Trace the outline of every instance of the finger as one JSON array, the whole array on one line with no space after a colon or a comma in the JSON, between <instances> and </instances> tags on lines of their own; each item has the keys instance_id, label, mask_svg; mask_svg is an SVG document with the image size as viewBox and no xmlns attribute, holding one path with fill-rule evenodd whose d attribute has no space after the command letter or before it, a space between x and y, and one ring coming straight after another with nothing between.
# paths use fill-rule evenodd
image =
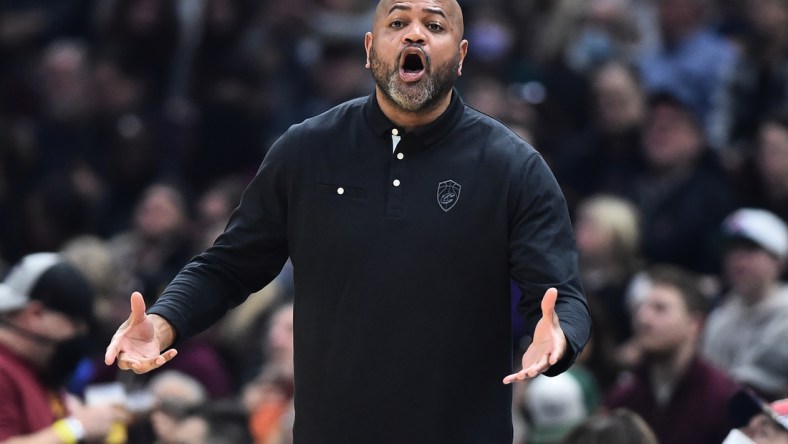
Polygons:
<instances>
[{"instance_id":1,"label":"finger","mask_svg":"<svg viewBox=\"0 0 788 444\"><path fill-rule=\"evenodd\" d=\"M160 367L174 358L177 354L177 350L171 349L162 354L150 359L139 359L119 358L119 368L121 360L126 367L125 369L129 369L138 374L145 373Z\"/></svg>"},{"instance_id":2,"label":"finger","mask_svg":"<svg viewBox=\"0 0 788 444\"><path fill-rule=\"evenodd\" d=\"M529 373L527 370L522 370L518 372L510 375L504 378L503 381L504 384L509 384L514 382L518 382L535 377L540 373L538 372L534 373L534 372Z\"/></svg>"},{"instance_id":3,"label":"finger","mask_svg":"<svg viewBox=\"0 0 788 444\"><path fill-rule=\"evenodd\" d=\"M168 362L174 358L177 354L178 353L176 349L169 349L161 355L165 358L165 362Z\"/></svg>"},{"instance_id":4,"label":"finger","mask_svg":"<svg viewBox=\"0 0 788 444\"><path fill-rule=\"evenodd\" d=\"M503 384L509 384L517 381L517 377L518 375L517 373L506 376L503 380Z\"/></svg>"},{"instance_id":5,"label":"finger","mask_svg":"<svg viewBox=\"0 0 788 444\"><path fill-rule=\"evenodd\" d=\"M114 361L118 354L118 349L116 340L113 338L107 348L105 354L104 361L106 365L112 365Z\"/></svg>"},{"instance_id":6,"label":"finger","mask_svg":"<svg viewBox=\"0 0 788 444\"><path fill-rule=\"evenodd\" d=\"M141 293L135 291L132 294L130 299L131 313L131 324L137 324L143 321L145 317L145 308L146 310L144 299Z\"/></svg>"},{"instance_id":7,"label":"finger","mask_svg":"<svg viewBox=\"0 0 788 444\"><path fill-rule=\"evenodd\" d=\"M555 305L557 298L558 293L556 288L550 287L546 292L541 302L542 317L548 320L548 321L552 321L554 312Z\"/></svg>"},{"instance_id":8,"label":"finger","mask_svg":"<svg viewBox=\"0 0 788 444\"><path fill-rule=\"evenodd\" d=\"M533 378L546 371L549 367L547 363L547 359L544 357L537 362L533 364L527 366L518 372L510 375L504 378L503 383L507 384L518 381L522 381Z\"/></svg>"},{"instance_id":9,"label":"finger","mask_svg":"<svg viewBox=\"0 0 788 444\"><path fill-rule=\"evenodd\" d=\"M149 360L139 361L135 361L131 362L130 369L138 374L143 374L158 368L162 365L167 362L167 361L160 356Z\"/></svg>"},{"instance_id":10,"label":"finger","mask_svg":"<svg viewBox=\"0 0 788 444\"><path fill-rule=\"evenodd\" d=\"M159 366L163 365L171 360L177 355L177 352L174 348L163 353L154 360L155 364Z\"/></svg>"},{"instance_id":11,"label":"finger","mask_svg":"<svg viewBox=\"0 0 788 444\"><path fill-rule=\"evenodd\" d=\"M117 363L118 368L122 370L128 370L132 369L132 365L136 365L138 361L131 359L123 359L119 357Z\"/></svg>"}]
</instances>

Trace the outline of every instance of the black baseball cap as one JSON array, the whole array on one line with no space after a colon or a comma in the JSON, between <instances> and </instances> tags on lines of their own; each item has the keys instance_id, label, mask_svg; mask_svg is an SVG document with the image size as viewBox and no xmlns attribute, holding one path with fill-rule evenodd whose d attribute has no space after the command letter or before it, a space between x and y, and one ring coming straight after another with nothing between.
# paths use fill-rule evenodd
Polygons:
<instances>
[{"instance_id":1,"label":"black baseball cap","mask_svg":"<svg viewBox=\"0 0 788 444\"><path fill-rule=\"evenodd\" d=\"M33 253L22 258L10 271L0 286L0 313L14 311L24 307L33 300L41 301L47 308L63 313L71 318L85 321L89 325L93 325L94 321L93 301L94 297L94 289L84 274L57 253Z\"/></svg>"}]
</instances>

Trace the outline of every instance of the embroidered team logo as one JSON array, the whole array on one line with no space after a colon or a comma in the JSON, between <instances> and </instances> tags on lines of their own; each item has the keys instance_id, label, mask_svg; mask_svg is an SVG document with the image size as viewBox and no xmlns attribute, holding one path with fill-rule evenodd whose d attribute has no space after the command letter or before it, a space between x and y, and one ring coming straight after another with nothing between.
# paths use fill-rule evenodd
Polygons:
<instances>
[{"instance_id":1,"label":"embroidered team logo","mask_svg":"<svg viewBox=\"0 0 788 444\"><path fill-rule=\"evenodd\" d=\"M457 202L460 196L461 188L460 184L452 180L446 180L438 184L437 197L438 203L445 213L452 209Z\"/></svg>"}]
</instances>

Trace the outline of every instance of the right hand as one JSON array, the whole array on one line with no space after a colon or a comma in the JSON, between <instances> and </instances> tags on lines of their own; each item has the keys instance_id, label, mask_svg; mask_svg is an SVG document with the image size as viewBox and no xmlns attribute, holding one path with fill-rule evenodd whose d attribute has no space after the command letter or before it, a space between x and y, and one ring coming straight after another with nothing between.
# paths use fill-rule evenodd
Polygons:
<instances>
[{"instance_id":1,"label":"right hand","mask_svg":"<svg viewBox=\"0 0 788 444\"><path fill-rule=\"evenodd\" d=\"M132 415L127 410L121 407L101 405L91 406L86 405L77 400L69 399L69 409L71 416L78 420L82 425L85 431L85 439L91 442L103 440L110 432L112 427L116 424L130 424Z\"/></svg>"},{"instance_id":2,"label":"right hand","mask_svg":"<svg viewBox=\"0 0 788 444\"><path fill-rule=\"evenodd\" d=\"M105 365L111 365L117 357L119 368L125 370L129 369L137 373L145 373L161 366L177 355L176 349L170 349L161 354L162 348L169 346L169 342L163 344L157 327L163 322L172 333L172 329L164 319L155 315L146 315L145 310L145 304L142 295L138 292L134 292L130 297L131 313L128 319L118 328L106 350L105 357ZM159 321L159 325L154 321L154 317Z\"/></svg>"}]
</instances>

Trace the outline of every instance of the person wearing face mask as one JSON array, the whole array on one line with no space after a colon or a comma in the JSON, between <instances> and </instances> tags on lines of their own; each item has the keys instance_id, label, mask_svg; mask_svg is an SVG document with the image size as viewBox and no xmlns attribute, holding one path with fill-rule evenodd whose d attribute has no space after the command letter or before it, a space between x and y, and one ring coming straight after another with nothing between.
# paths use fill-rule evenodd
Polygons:
<instances>
[{"instance_id":1,"label":"person wearing face mask","mask_svg":"<svg viewBox=\"0 0 788 444\"><path fill-rule=\"evenodd\" d=\"M81 440L101 440L108 434L113 424L127 419L127 414L121 409L85 406L63 389L67 379L88 351L90 326L93 322L93 290L84 275L57 253L35 253L24 257L10 272L0 286L0 442L5 444L30 443L75 443Z\"/></svg>"},{"instance_id":2,"label":"person wearing face mask","mask_svg":"<svg viewBox=\"0 0 788 444\"><path fill-rule=\"evenodd\" d=\"M732 429L725 439L721 444L788 444L788 398L786 398L768 403L752 391L747 389L742 389L733 396L728 405L728 410L736 427Z\"/></svg>"}]
</instances>

